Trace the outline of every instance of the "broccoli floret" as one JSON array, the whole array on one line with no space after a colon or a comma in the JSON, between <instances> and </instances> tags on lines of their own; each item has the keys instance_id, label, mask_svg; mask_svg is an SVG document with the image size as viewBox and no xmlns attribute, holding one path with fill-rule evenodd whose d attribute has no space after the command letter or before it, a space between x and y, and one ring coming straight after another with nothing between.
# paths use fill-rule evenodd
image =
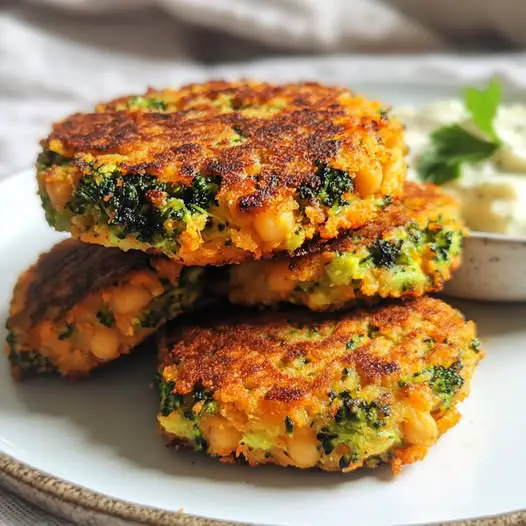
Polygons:
<instances>
[{"instance_id":1,"label":"broccoli floret","mask_svg":"<svg viewBox=\"0 0 526 526\"><path fill-rule=\"evenodd\" d=\"M48 150L44 150L38 155L37 162L37 168L40 172L47 169L54 165L65 166L69 165L71 162L71 160L55 152Z\"/></svg>"},{"instance_id":2,"label":"broccoli floret","mask_svg":"<svg viewBox=\"0 0 526 526\"><path fill-rule=\"evenodd\" d=\"M424 232L417 224L413 222L409 222L405 228L407 235L407 240L417 248L420 248L426 237Z\"/></svg>"},{"instance_id":3,"label":"broccoli floret","mask_svg":"<svg viewBox=\"0 0 526 526\"><path fill-rule=\"evenodd\" d=\"M393 203L393 197L390 195L388 195L383 198L378 199L376 203L376 206L381 209L385 208Z\"/></svg>"},{"instance_id":4,"label":"broccoli floret","mask_svg":"<svg viewBox=\"0 0 526 526\"><path fill-rule=\"evenodd\" d=\"M425 383L429 385L434 394L440 397L442 401L442 407L445 409L449 408L452 400L455 395L464 383L463 377L459 374L463 367L462 363L459 359L448 367L437 365L427 368L399 380L398 384L402 388L409 384L420 384Z\"/></svg>"},{"instance_id":5,"label":"broccoli floret","mask_svg":"<svg viewBox=\"0 0 526 526\"><path fill-rule=\"evenodd\" d=\"M346 193L354 191L354 184L352 179L347 172L334 168L329 167L326 163L317 162L318 169L310 181L301 185L299 189L299 195L301 199L309 201L317 200L327 206L332 206L336 205L343 206L349 203L341 196Z\"/></svg>"},{"instance_id":6,"label":"broccoli floret","mask_svg":"<svg viewBox=\"0 0 526 526\"><path fill-rule=\"evenodd\" d=\"M392 268L397 263L401 253L402 243L396 243L392 241L382 240L375 240L369 249L374 264L379 267Z\"/></svg>"},{"instance_id":7,"label":"broccoli floret","mask_svg":"<svg viewBox=\"0 0 526 526\"><path fill-rule=\"evenodd\" d=\"M72 198L68 204L68 208L75 214L84 214L91 210L94 204L101 201L106 196L112 196L116 188L116 178L109 174L98 173L97 171L90 175L87 175L81 178ZM110 202L104 211L109 210ZM115 175L119 175L117 172Z\"/></svg>"},{"instance_id":8,"label":"broccoli floret","mask_svg":"<svg viewBox=\"0 0 526 526\"><path fill-rule=\"evenodd\" d=\"M317 436L323 451L328 455L340 444L346 445L351 452L351 457L346 459L350 462L357 462L361 454L361 444L365 435L369 436L373 439L381 436L382 428L386 426L391 413L388 405L376 401L368 402L359 398L353 398L348 391L344 391L337 396L338 409L335 415L334 423L321 429ZM385 436L380 438L384 440Z\"/></svg>"},{"instance_id":9,"label":"broccoli floret","mask_svg":"<svg viewBox=\"0 0 526 526\"><path fill-rule=\"evenodd\" d=\"M136 96L129 99L127 106L130 109L146 109L151 110L166 111L167 107L165 102L161 99L154 97L150 97Z\"/></svg>"},{"instance_id":10,"label":"broccoli floret","mask_svg":"<svg viewBox=\"0 0 526 526\"><path fill-rule=\"evenodd\" d=\"M151 301L147 306L147 310L138 321L143 328L156 328L182 311L191 303L195 296L192 290L185 291L185 288L175 287L169 282L165 282L165 292ZM200 274L200 269L189 268L182 271L186 274L195 276ZM186 282L187 288L190 282ZM187 279L192 279L188 276Z\"/></svg>"},{"instance_id":11,"label":"broccoli floret","mask_svg":"<svg viewBox=\"0 0 526 526\"><path fill-rule=\"evenodd\" d=\"M170 227L170 234L178 234L177 225L188 220L192 212L199 213L207 213L204 209L212 205L219 186L218 179L198 175L194 177L190 187L160 182L149 174L130 174L122 175L118 167L108 165L99 168L93 174L82 178L68 206L74 214L91 214L96 220L105 219L116 237L121 239L129 235L135 235L140 242L159 244L165 241L166 223L170 221L176 224Z\"/></svg>"},{"instance_id":12,"label":"broccoli floret","mask_svg":"<svg viewBox=\"0 0 526 526\"><path fill-rule=\"evenodd\" d=\"M242 130L240 126L234 125L232 126L232 130L235 134L230 138L229 143L233 145L238 144L240 144L244 142L245 135L243 130Z\"/></svg>"},{"instance_id":13,"label":"broccoli floret","mask_svg":"<svg viewBox=\"0 0 526 526\"><path fill-rule=\"evenodd\" d=\"M199 385L196 386L191 394L183 395L174 393L176 383L171 381L166 381L159 376L158 380L160 399L160 413L164 416L168 416L172 411L180 410L185 419L194 421L197 423L203 415L217 412L218 407L213 398L213 394ZM194 411L194 405L202 401L199 411Z\"/></svg>"},{"instance_id":14,"label":"broccoli floret","mask_svg":"<svg viewBox=\"0 0 526 526\"><path fill-rule=\"evenodd\" d=\"M455 256L460 252L462 241L462 234L458 231L449 231L441 229L430 233L428 232L431 242L431 249L435 254L435 259L439 262L448 262L451 256Z\"/></svg>"},{"instance_id":15,"label":"broccoli floret","mask_svg":"<svg viewBox=\"0 0 526 526\"><path fill-rule=\"evenodd\" d=\"M198 414L203 414L203 412L215 412L217 405L213 398L213 393L205 389L202 385L199 384L194 387L192 395L192 404L200 402L204 402L203 408L201 410Z\"/></svg>"},{"instance_id":16,"label":"broccoli floret","mask_svg":"<svg viewBox=\"0 0 526 526\"><path fill-rule=\"evenodd\" d=\"M363 337L359 335L355 335L347 342L346 347L349 350L353 350L357 348L360 343Z\"/></svg>"},{"instance_id":17,"label":"broccoli floret","mask_svg":"<svg viewBox=\"0 0 526 526\"><path fill-rule=\"evenodd\" d=\"M158 382L160 398L160 416L165 417L170 416L171 421L164 427L170 432L176 435L186 437L193 445L195 450L206 450L208 445L205 439L202 435L199 426L200 418L206 414L213 414L217 412L217 403L213 399L213 395L201 386L196 386L192 394L182 395L174 392L176 383L172 381L165 381L159 373L157 378ZM195 410L195 404L200 403L199 410Z\"/></svg>"},{"instance_id":18,"label":"broccoli floret","mask_svg":"<svg viewBox=\"0 0 526 526\"><path fill-rule=\"evenodd\" d=\"M107 327L111 327L114 325L115 321L115 316L112 311L111 311L106 307L100 308L96 315L97 319L99 322Z\"/></svg>"},{"instance_id":19,"label":"broccoli floret","mask_svg":"<svg viewBox=\"0 0 526 526\"><path fill-rule=\"evenodd\" d=\"M9 359L12 365L20 368L22 374L29 374L34 373L39 374L56 372L56 367L44 356L38 353L31 351L20 351L18 352L11 352L9 355Z\"/></svg>"},{"instance_id":20,"label":"broccoli floret","mask_svg":"<svg viewBox=\"0 0 526 526\"><path fill-rule=\"evenodd\" d=\"M18 341L15 334L10 330L7 335L7 342L10 348L8 358L12 366L18 368L23 376L33 373L39 374L44 373L55 372L56 368L49 360L47 357L33 351L22 351L18 349Z\"/></svg>"},{"instance_id":21,"label":"broccoli floret","mask_svg":"<svg viewBox=\"0 0 526 526\"><path fill-rule=\"evenodd\" d=\"M448 367L440 366L434 366L430 368L431 377L429 381L429 384L434 394L440 396L443 401L444 408L449 407L452 399L464 383L463 377L459 374L462 369L462 362L458 360Z\"/></svg>"},{"instance_id":22,"label":"broccoli floret","mask_svg":"<svg viewBox=\"0 0 526 526\"><path fill-rule=\"evenodd\" d=\"M179 394L174 393L175 386L175 382L166 381L159 377L159 381L160 409L160 413L164 416L168 416L172 412L178 409L182 404L183 400L183 396Z\"/></svg>"},{"instance_id":23,"label":"broccoli floret","mask_svg":"<svg viewBox=\"0 0 526 526\"><path fill-rule=\"evenodd\" d=\"M187 205L194 205L198 207L206 209L215 203L215 196L219 188L219 179L216 177L206 177L199 175L197 175L193 178L191 187L185 192L184 200Z\"/></svg>"}]
</instances>

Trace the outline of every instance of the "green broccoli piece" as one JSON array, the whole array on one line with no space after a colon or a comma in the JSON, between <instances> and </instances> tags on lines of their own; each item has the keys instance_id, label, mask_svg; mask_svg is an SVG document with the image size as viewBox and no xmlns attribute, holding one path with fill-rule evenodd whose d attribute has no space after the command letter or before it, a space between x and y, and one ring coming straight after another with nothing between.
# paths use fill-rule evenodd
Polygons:
<instances>
[{"instance_id":1,"label":"green broccoli piece","mask_svg":"<svg viewBox=\"0 0 526 526\"><path fill-rule=\"evenodd\" d=\"M187 205L207 209L215 203L215 196L219 188L219 178L215 177L208 177L197 175L193 178L191 187L187 189L183 198L184 201Z\"/></svg>"},{"instance_id":2,"label":"green broccoli piece","mask_svg":"<svg viewBox=\"0 0 526 526\"><path fill-rule=\"evenodd\" d=\"M342 197L344 193L352 192L354 188L353 180L347 172L334 168L329 167L326 163L319 162L316 162L318 169L312 178L308 182L301 185L299 189L299 195L301 199L309 201L317 200L327 206L332 206L336 205L343 206L349 203Z\"/></svg>"},{"instance_id":3,"label":"green broccoli piece","mask_svg":"<svg viewBox=\"0 0 526 526\"><path fill-rule=\"evenodd\" d=\"M182 293L180 288L173 288L170 290L162 294L150 302L147 307L147 310L140 320L140 325L144 328L156 328L179 312L183 309L182 302Z\"/></svg>"},{"instance_id":4,"label":"green broccoli piece","mask_svg":"<svg viewBox=\"0 0 526 526\"><path fill-rule=\"evenodd\" d=\"M91 175L83 176L68 206L69 210L75 214L93 216L96 221L105 220L112 229L112 233L119 239L133 234L139 241L159 245L165 242L166 232L165 223L169 220L179 223L186 222L192 213L206 213L206 209L213 204L219 185L217 178L195 175L190 187L161 182L151 175L143 174L129 174L123 175L117 167L108 165L99 168Z\"/></svg>"},{"instance_id":5,"label":"green broccoli piece","mask_svg":"<svg viewBox=\"0 0 526 526\"><path fill-rule=\"evenodd\" d=\"M71 159L66 158L59 154L50 150L44 150L38 155L37 162L37 167L38 171L42 171L47 169L54 165L67 166L71 163Z\"/></svg>"},{"instance_id":6,"label":"green broccoli piece","mask_svg":"<svg viewBox=\"0 0 526 526\"><path fill-rule=\"evenodd\" d=\"M181 419L180 428L185 433L184 435L193 445L195 450L199 451L207 449L208 445L201 433L199 426L198 416L193 413L191 404L192 396L185 396L173 393L175 386L175 382L165 381L159 375L158 380L160 399L160 414L165 417L169 416L173 411L179 411Z\"/></svg>"},{"instance_id":7,"label":"green broccoli piece","mask_svg":"<svg viewBox=\"0 0 526 526\"><path fill-rule=\"evenodd\" d=\"M218 407L217 403L213 398L213 394L200 385L196 386L191 394L183 395L174 393L176 383L171 381L166 381L158 374L157 382L159 387L160 403L160 411L163 416L167 416L172 412L176 410L181 410L184 417L189 420L197 420L205 414L211 414L216 412ZM201 408L198 412L193 412L193 406L199 402L204 402Z\"/></svg>"},{"instance_id":8,"label":"green broccoli piece","mask_svg":"<svg viewBox=\"0 0 526 526\"><path fill-rule=\"evenodd\" d=\"M353 335L353 337L347 342L346 347L348 350L352 350L356 349L359 345L363 337L359 335Z\"/></svg>"},{"instance_id":9,"label":"green broccoli piece","mask_svg":"<svg viewBox=\"0 0 526 526\"><path fill-rule=\"evenodd\" d=\"M112 311L111 311L106 307L102 307L96 314L97 319L99 322L107 327L111 327L114 325L115 321L115 316Z\"/></svg>"},{"instance_id":10,"label":"green broccoli piece","mask_svg":"<svg viewBox=\"0 0 526 526\"><path fill-rule=\"evenodd\" d=\"M462 363L459 359L448 367L437 365L424 369L399 380L398 385L402 388L409 384L415 384L425 383L429 385L434 394L440 397L442 401L442 406L445 410L450 407L452 399L464 383L463 377L459 374L463 367Z\"/></svg>"},{"instance_id":11,"label":"green broccoli piece","mask_svg":"<svg viewBox=\"0 0 526 526\"><path fill-rule=\"evenodd\" d=\"M188 432L188 438L192 441L195 450L206 450L208 445L201 433L199 426L199 422L202 416L206 414L213 414L217 412L218 408L217 402L213 401L213 395L198 384L191 394L183 395L174 393L176 382L169 381L165 381L159 373L157 380L158 380L160 399L160 414L165 417L178 410L183 419L188 422L183 425ZM199 411L195 412L193 409L194 405L199 402L204 402Z\"/></svg>"},{"instance_id":12,"label":"green broccoli piece","mask_svg":"<svg viewBox=\"0 0 526 526\"><path fill-rule=\"evenodd\" d=\"M426 234L417 224L413 222L409 222L405 228L407 236L407 241L412 244L416 248L420 248L426 240Z\"/></svg>"},{"instance_id":13,"label":"green broccoli piece","mask_svg":"<svg viewBox=\"0 0 526 526\"><path fill-rule=\"evenodd\" d=\"M9 355L9 360L12 365L18 367L23 375L32 374L41 374L55 372L57 371L56 367L44 356L34 351L11 351Z\"/></svg>"},{"instance_id":14,"label":"green broccoli piece","mask_svg":"<svg viewBox=\"0 0 526 526\"><path fill-rule=\"evenodd\" d=\"M150 97L136 96L129 99L127 106L130 109L144 109L162 111L166 111L167 107L166 103L162 100L155 97Z\"/></svg>"},{"instance_id":15,"label":"green broccoli piece","mask_svg":"<svg viewBox=\"0 0 526 526\"><path fill-rule=\"evenodd\" d=\"M463 377L459 374L463 367L462 362L458 360L448 367L440 366L434 366L429 369L431 376L429 384L434 394L440 396L443 401L443 407L447 409L450 405L453 397L463 385L464 381Z\"/></svg>"},{"instance_id":16,"label":"green broccoli piece","mask_svg":"<svg viewBox=\"0 0 526 526\"><path fill-rule=\"evenodd\" d=\"M21 351L18 347L18 340L16 336L12 331L8 331L7 338L6 338L9 349L8 359L13 367L17 367L23 375L47 373L56 371L56 367L50 362L48 358L39 353L32 351Z\"/></svg>"},{"instance_id":17,"label":"green broccoli piece","mask_svg":"<svg viewBox=\"0 0 526 526\"><path fill-rule=\"evenodd\" d=\"M178 409L182 406L183 400L183 396L178 394L174 393L175 386L175 382L167 381L159 377L158 386L159 384L160 406L160 412L162 416L167 416L174 411Z\"/></svg>"},{"instance_id":18,"label":"green broccoli piece","mask_svg":"<svg viewBox=\"0 0 526 526\"><path fill-rule=\"evenodd\" d=\"M369 249L374 265L378 267L382 267L391 268L396 265L401 254L402 244L401 242L397 243L388 240L378 239L373 242Z\"/></svg>"},{"instance_id":19,"label":"green broccoli piece","mask_svg":"<svg viewBox=\"0 0 526 526\"><path fill-rule=\"evenodd\" d=\"M462 233L459 231L450 231L442 229L428 234L432 242L431 245L431 249L435 254L435 259L440 262L448 262L452 256L456 256L460 252L462 241Z\"/></svg>"},{"instance_id":20,"label":"green broccoli piece","mask_svg":"<svg viewBox=\"0 0 526 526\"><path fill-rule=\"evenodd\" d=\"M387 425L389 416L391 415L389 406L376 401L368 402L359 398L353 398L348 391L343 391L337 397L339 406L334 419L334 423L321 429L317 436L324 454L329 455L339 444L344 444L351 450L352 454L348 462L357 462L361 453L361 448L360 444L364 435L370 435L379 436L381 429Z\"/></svg>"}]
</instances>

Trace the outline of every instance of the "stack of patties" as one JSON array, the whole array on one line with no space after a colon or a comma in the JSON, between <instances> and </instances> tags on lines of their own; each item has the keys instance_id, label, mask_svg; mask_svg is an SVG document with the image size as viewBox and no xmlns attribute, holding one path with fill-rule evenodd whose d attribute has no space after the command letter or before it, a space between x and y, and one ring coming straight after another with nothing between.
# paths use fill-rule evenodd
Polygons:
<instances>
[{"instance_id":1,"label":"stack of patties","mask_svg":"<svg viewBox=\"0 0 526 526\"><path fill-rule=\"evenodd\" d=\"M241 81L209 83L127 97L97 107L94 113L77 114L55 125L38 160L38 183L48 222L58 230L70 232L75 239L61 242L22 276L16 286L8 324L8 354L16 375L55 370L66 376L78 376L129 351L176 314L199 307L206 298L227 296L231 303L268 309L215 308L189 321L168 323L159 336L159 424L171 443L200 449L222 459L347 471L390 461L395 470L422 457L439 436L458 421L457 402L466 396L474 368L482 356L473 324L440 300L418 297L440 289L460 262L463 228L456 203L434 186L405 182L405 147L402 127L380 103L369 101L346 90L311 83L280 85ZM388 299L368 311L355 308ZM282 308L288 303L304 306Z\"/></svg>"}]
</instances>

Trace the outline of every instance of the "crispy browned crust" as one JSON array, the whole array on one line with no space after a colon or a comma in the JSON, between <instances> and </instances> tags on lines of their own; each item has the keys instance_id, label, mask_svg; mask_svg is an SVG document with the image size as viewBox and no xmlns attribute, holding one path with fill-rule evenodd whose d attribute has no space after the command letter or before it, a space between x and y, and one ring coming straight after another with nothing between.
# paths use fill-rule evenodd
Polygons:
<instances>
[{"instance_id":1,"label":"crispy browned crust","mask_svg":"<svg viewBox=\"0 0 526 526\"><path fill-rule=\"evenodd\" d=\"M148 173L164 181L189 183L197 173L220 177L221 181L218 199L221 203L222 196L236 196L239 211L247 213L265 208L275 196L297 188L312 179L314 161L331 161L331 166L347 171L351 176L368 168L375 170L391 162L392 148L405 149L400 122L385 117L380 103L367 101L343 88L328 87L313 83L274 85L265 83L212 81L204 84L187 86L177 90L149 91L146 96L158 96L167 102L165 112L126 108L131 96L98 106L96 113L78 113L54 125L52 133L43 143L44 147L67 157L77 157L80 176L85 168L85 154L96 156L118 153L121 173ZM226 138L234 132L240 134L241 143L231 144ZM398 191L396 181L383 190L389 193ZM271 109L277 100L280 109Z\"/></svg>"},{"instance_id":2,"label":"crispy browned crust","mask_svg":"<svg viewBox=\"0 0 526 526\"><path fill-rule=\"evenodd\" d=\"M368 247L376 240L384 238L391 232L400 227L405 227L419 216L424 216L428 213L430 214L439 209L451 211L451 222L459 215L459 206L455 198L441 190L438 186L431 184L420 184L410 181L405 181L403 195L395 199L372 221L350 233L352 235L344 235L332 240L327 241L316 239L306 243L293 252L292 257L299 257L326 252L330 253L338 251L345 252L356 246L358 239L361 245ZM458 218L458 228L464 230L463 225ZM274 259L286 258L286 255L276 255Z\"/></svg>"},{"instance_id":3,"label":"crispy browned crust","mask_svg":"<svg viewBox=\"0 0 526 526\"><path fill-rule=\"evenodd\" d=\"M194 306L201 293L201 270L185 268L168 260L137 251L124 252L118 249L87 244L69 238L54 246L19 277L14 289L6 327L8 331L6 351L11 363L13 377L17 379L43 373L56 372L71 378L84 376L97 367L130 352L169 319Z\"/></svg>"},{"instance_id":4,"label":"crispy browned crust","mask_svg":"<svg viewBox=\"0 0 526 526\"><path fill-rule=\"evenodd\" d=\"M197 384L214 393L214 399L220 402L230 402L236 399L240 407L256 407L259 402L269 401L283 402L284 415L287 410L302 408L314 416L319 401L325 400L329 391L340 381L342 367L355 368L360 375L362 387L370 384L397 385L399 378L429 366L435 362L449 364L456 359L459 349L466 347L474 336L474 324L465 321L461 313L437 299L425 297L399 304L385 304L374 309L335 313L309 313L294 311L256 315L252 312L226 321L204 320L198 325L168 331L161 344L160 360L164 379L176 381L175 393L188 394ZM295 359L305 359L305 371L311 366L313 374L293 375L290 370L291 364ZM363 336L366 341L356 350L350 350L342 354L341 349L356 336ZM425 338L434 338L434 349L430 356L423 351ZM295 339L295 330L308 329L314 337Z\"/></svg>"},{"instance_id":5,"label":"crispy browned crust","mask_svg":"<svg viewBox=\"0 0 526 526\"><path fill-rule=\"evenodd\" d=\"M117 283L122 276L126 276L129 272L149 267L150 256L138 251L124 252L118 249L83 243L72 239L67 239L57 244L48 252L41 255L38 260L20 279L21 284L28 283L24 310L21 314L33 325L45 319L51 321L59 319L70 309L88 295Z\"/></svg>"}]
</instances>

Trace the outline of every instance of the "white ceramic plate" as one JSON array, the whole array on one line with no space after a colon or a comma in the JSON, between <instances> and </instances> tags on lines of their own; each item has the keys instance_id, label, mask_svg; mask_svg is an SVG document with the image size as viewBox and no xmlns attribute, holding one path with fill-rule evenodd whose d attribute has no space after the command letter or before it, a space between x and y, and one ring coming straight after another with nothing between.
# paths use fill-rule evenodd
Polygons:
<instances>
[{"instance_id":1,"label":"white ceramic plate","mask_svg":"<svg viewBox=\"0 0 526 526\"><path fill-rule=\"evenodd\" d=\"M392 478L388 468L345 475L267 467L253 469L243 466L224 465L198 454L176 453L165 449L155 427L156 396L150 385L155 367L153 354L136 355L98 373L89 381L74 384L51 378L15 385L11 381L6 360L0 360L0 478L11 487L59 511L85 519L93 512L107 514L100 524L111 524L109 516L169 524L213 524L187 515L270 526L290 526L355 524L361 526L423 524L501 515L526 509L526 417L522 409L526 371L526 306L506 306L463 303L461 309L479 324L480 333L488 355L476 372L471 396L460 408L464 416L460 424L443 437L424 461L406 468L398 478ZM12 287L18 274L61 237L45 225L31 173L24 173L0 184L0 316L6 317ZM403 103L403 90L376 85L373 95ZM506 524L520 524L526 514L516 513ZM442 93L434 86L432 96L452 95L450 91Z\"/></svg>"}]
</instances>

